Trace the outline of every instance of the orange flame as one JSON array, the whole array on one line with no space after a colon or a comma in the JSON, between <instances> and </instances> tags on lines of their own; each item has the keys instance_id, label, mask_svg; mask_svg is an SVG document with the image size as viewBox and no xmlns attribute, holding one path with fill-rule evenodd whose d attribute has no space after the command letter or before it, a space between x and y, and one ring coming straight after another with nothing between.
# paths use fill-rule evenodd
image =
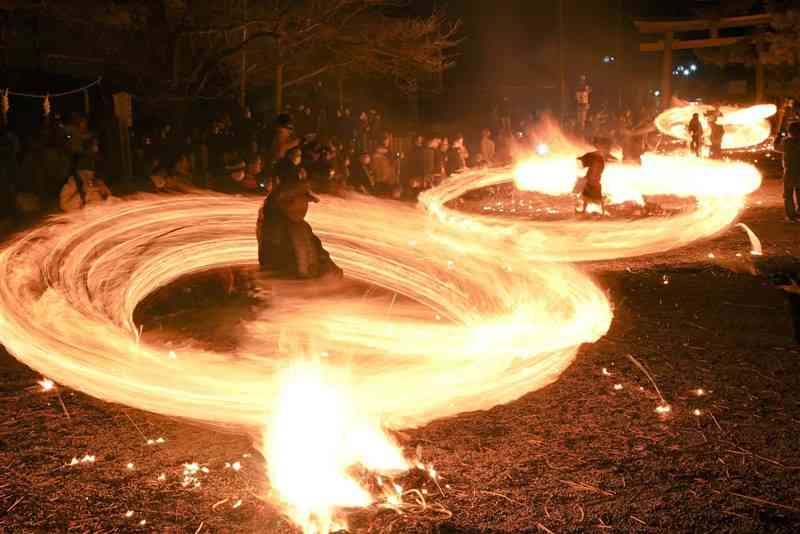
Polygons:
<instances>
[{"instance_id":1,"label":"orange flame","mask_svg":"<svg viewBox=\"0 0 800 534\"><path fill-rule=\"evenodd\" d=\"M529 260L564 261L632 256L670 249L717 232L734 220L747 193L759 185L760 177L752 166L649 156L641 169L610 165L607 188L617 196L664 194L698 197L697 209L686 215L635 222L621 221L547 223L472 216L449 209L445 204L471 189L511 181L554 195L569 192L575 183L575 159L560 146L558 155L532 160L516 171L467 172L420 196L422 209L366 197L327 198L310 212L309 220L347 277L387 290L392 297L356 295L276 283L269 287L270 308L247 325L235 354L222 354L190 346L179 347L180 357L140 335L132 314L144 297L184 276L216 268L257 263L257 247L253 231L261 199L198 193L172 197L145 196L112 206L104 205L56 218L10 242L0 253L0 340L18 359L56 381L100 398L163 414L243 427L260 437L276 499L309 534L342 527L341 508L370 505L375 499L347 471L358 464L382 473L408 468L399 450L381 426L410 426L464 411L488 408L549 384L573 361L580 344L595 341L607 332L613 315L606 294L581 272L568 266ZM400 503L402 487L388 494L389 505ZM189 481L195 485L198 466L189 463ZM298 354L312 355L298 364Z\"/></svg>"},{"instance_id":2,"label":"orange flame","mask_svg":"<svg viewBox=\"0 0 800 534\"><path fill-rule=\"evenodd\" d=\"M706 114L717 110L721 113L721 117L718 121L725 129L722 145L722 149L738 149L758 145L767 140L771 132L771 125L767 119L777 113L776 105L766 104L743 108L724 106L718 108L708 105L688 104L683 106L671 108L661 113L655 120L655 125L661 133L688 142L692 140L687 127L694 113L698 113L704 132L705 144L710 144L710 128Z\"/></svg>"},{"instance_id":3,"label":"orange flame","mask_svg":"<svg viewBox=\"0 0 800 534\"><path fill-rule=\"evenodd\" d=\"M330 382L319 365L300 364L289 369L279 381L282 385L276 400L272 405L272 413L264 438L265 456L268 460L268 475L271 483L292 519L309 534L326 533L346 528L344 518L336 518L336 510L342 508L365 507L373 503L374 497L346 472L355 465L361 465L373 471L384 473L405 471L409 467L399 449L385 433L377 421L365 416L364 411L352 396L353 388Z\"/></svg>"}]
</instances>

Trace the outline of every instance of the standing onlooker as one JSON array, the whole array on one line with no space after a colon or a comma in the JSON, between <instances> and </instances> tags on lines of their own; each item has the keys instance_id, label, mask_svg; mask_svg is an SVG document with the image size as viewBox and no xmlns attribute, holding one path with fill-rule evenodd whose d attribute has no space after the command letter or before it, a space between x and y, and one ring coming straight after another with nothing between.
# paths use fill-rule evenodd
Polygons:
<instances>
[{"instance_id":1,"label":"standing onlooker","mask_svg":"<svg viewBox=\"0 0 800 534\"><path fill-rule=\"evenodd\" d=\"M435 166L437 179L433 185L437 185L443 177L447 176L448 155L450 146L449 139L445 136L440 143L439 148L436 152Z\"/></svg>"},{"instance_id":2,"label":"standing onlooker","mask_svg":"<svg viewBox=\"0 0 800 534\"><path fill-rule=\"evenodd\" d=\"M783 153L784 204L786 220L790 222L798 222L798 188L800 188L800 122L792 122L788 128L789 138L784 140L781 144L783 146L776 146L776 150Z\"/></svg>"},{"instance_id":3,"label":"standing onlooker","mask_svg":"<svg viewBox=\"0 0 800 534\"><path fill-rule=\"evenodd\" d=\"M432 137L429 141L423 152L423 183L420 188L426 188L431 186L440 174L440 170L437 166L439 150L442 140L438 137Z\"/></svg>"},{"instance_id":4,"label":"standing onlooker","mask_svg":"<svg viewBox=\"0 0 800 534\"><path fill-rule=\"evenodd\" d=\"M493 165L496 151L496 146L491 137L491 131L488 129L483 129L482 131L480 143L480 148L479 152L482 164L489 166Z\"/></svg>"},{"instance_id":5,"label":"standing onlooker","mask_svg":"<svg viewBox=\"0 0 800 534\"><path fill-rule=\"evenodd\" d=\"M15 204L15 186L17 178L18 164L18 155L20 148L20 144L17 138L7 126L3 125L0 128L0 214L4 215L13 213Z\"/></svg>"},{"instance_id":6,"label":"standing onlooker","mask_svg":"<svg viewBox=\"0 0 800 534\"><path fill-rule=\"evenodd\" d=\"M359 117L356 131L357 141L361 149L368 152L370 147L371 129L368 116L366 112L362 112Z\"/></svg>"},{"instance_id":7,"label":"standing onlooker","mask_svg":"<svg viewBox=\"0 0 800 534\"><path fill-rule=\"evenodd\" d=\"M33 168L36 175L35 181L39 184L42 195L42 202L45 207L56 204L61 189L72 171L72 161L66 149L66 138L62 128L51 127L47 133L47 139L41 154L41 161Z\"/></svg>"},{"instance_id":8,"label":"standing onlooker","mask_svg":"<svg viewBox=\"0 0 800 534\"><path fill-rule=\"evenodd\" d=\"M464 140L463 135L458 134L455 137L447 153L445 163L447 176L463 171L467 167L466 163L469 157L468 152L464 144Z\"/></svg>"},{"instance_id":9,"label":"standing onlooker","mask_svg":"<svg viewBox=\"0 0 800 534\"><path fill-rule=\"evenodd\" d=\"M698 157L702 156L701 149L702 149L703 129L698 113L694 113L690 122L687 128L691 138L690 147L691 152L693 153Z\"/></svg>"},{"instance_id":10,"label":"standing onlooker","mask_svg":"<svg viewBox=\"0 0 800 534\"><path fill-rule=\"evenodd\" d=\"M382 196L388 196L393 195L398 184L394 166L388 155L388 148L385 146L378 146L375 151L371 159L370 167L375 185L374 189L376 194Z\"/></svg>"},{"instance_id":11,"label":"standing onlooker","mask_svg":"<svg viewBox=\"0 0 800 534\"><path fill-rule=\"evenodd\" d=\"M403 173L402 177L405 194L410 193L421 184L424 176L424 165L423 161L425 148L424 143L424 139L422 135L416 135L414 138L414 143L411 149L407 160L407 164L403 169Z\"/></svg>"},{"instance_id":12,"label":"standing onlooker","mask_svg":"<svg viewBox=\"0 0 800 534\"><path fill-rule=\"evenodd\" d=\"M579 132L583 133L586 128L588 113L590 106L591 88L588 83L586 75L582 75L577 86L575 95L576 101L576 126Z\"/></svg>"},{"instance_id":13,"label":"standing onlooker","mask_svg":"<svg viewBox=\"0 0 800 534\"><path fill-rule=\"evenodd\" d=\"M713 159L722 159L722 145L725 133L724 125L720 124L721 114L717 112L709 119L710 135L710 141L711 145L710 152L710 157Z\"/></svg>"},{"instance_id":14,"label":"standing onlooker","mask_svg":"<svg viewBox=\"0 0 800 534\"><path fill-rule=\"evenodd\" d=\"M502 132L511 132L511 124L512 106L509 97L503 97L498 107L498 113L500 117L500 124Z\"/></svg>"}]
</instances>

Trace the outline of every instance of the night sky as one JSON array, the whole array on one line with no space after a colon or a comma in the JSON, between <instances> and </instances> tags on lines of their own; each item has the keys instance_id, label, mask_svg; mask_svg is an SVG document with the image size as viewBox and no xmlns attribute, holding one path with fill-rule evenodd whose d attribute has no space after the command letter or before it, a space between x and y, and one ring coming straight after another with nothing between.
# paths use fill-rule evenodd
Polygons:
<instances>
[{"instance_id":1,"label":"night sky","mask_svg":"<svg viewBox=\"0 0 800 534\"><path fill-rule=\"evenodd\" d=\"M464 41L460 47L456 66L447 75L447 84L451 89L468 86L488 91L513 93L515 87L540 90L543 99L558 81L558 35L557 0L515 0L434 2L430 0L415 0L415 7L423 12L436 5L444 8L450 16L462 20ZM639 36L632 22L637 19L688 18L711 12L763 12L762 2L755 0L564 0L565 19L566 73L568 86L572 86L581 74L588 74L598 94L614 92L612 86L621 80L642 92L657 88L660 70L658 54L641 54L637 46L644 40L657 40L656 36ZM604 55L622 56L618 65L610 66L603 64ZM695 61L691 52L676 55L676 61Z\"/></svg>"}]
</instances>

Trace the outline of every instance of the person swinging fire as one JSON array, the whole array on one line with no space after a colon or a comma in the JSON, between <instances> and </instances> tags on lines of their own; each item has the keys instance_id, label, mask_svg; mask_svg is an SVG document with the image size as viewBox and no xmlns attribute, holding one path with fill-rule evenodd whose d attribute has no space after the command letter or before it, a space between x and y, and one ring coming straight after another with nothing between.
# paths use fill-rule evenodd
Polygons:
<instances>
[{"instance_id":1,"label":"person swinging fire","mask_svg":"<svg viewBox=\"0 0 800 534\"><path fill-rule=\"evenodd\" d=\"M608 149L611 143L605 143L601 140L596 140L595 143L597 150L587 153L577 158L583 167L587 169L585 176L577 181L575 188L575 193L580 195L582 201L578 211L585 213L592 213L595 209L599 209L599 214L604 216L605 212L603 199L602 182L602 176L605 169L605 163L608 158Z\"/></svg>"}]
</instances>

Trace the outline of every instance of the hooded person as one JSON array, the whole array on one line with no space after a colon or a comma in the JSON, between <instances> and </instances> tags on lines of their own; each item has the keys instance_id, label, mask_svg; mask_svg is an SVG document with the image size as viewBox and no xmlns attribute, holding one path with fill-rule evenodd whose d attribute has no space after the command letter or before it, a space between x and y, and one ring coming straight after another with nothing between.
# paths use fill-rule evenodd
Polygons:
<instances>
[{"instance_id":1,"label":"hooded person","mask_svg":"<svg viewBox=\"0 0 800 534\"><path fill-rule=\"evenodd\" d=\"M259 215L256 231L258 242L258 252L261 271L278 278L301 279L318 279L324 277L340 278L343 272L333 261L305 219L310 202L319 202L318 198L312 194L307 180L298 182L283 183L273 191L265 200Z\"/></svg>"}]
</instances>

